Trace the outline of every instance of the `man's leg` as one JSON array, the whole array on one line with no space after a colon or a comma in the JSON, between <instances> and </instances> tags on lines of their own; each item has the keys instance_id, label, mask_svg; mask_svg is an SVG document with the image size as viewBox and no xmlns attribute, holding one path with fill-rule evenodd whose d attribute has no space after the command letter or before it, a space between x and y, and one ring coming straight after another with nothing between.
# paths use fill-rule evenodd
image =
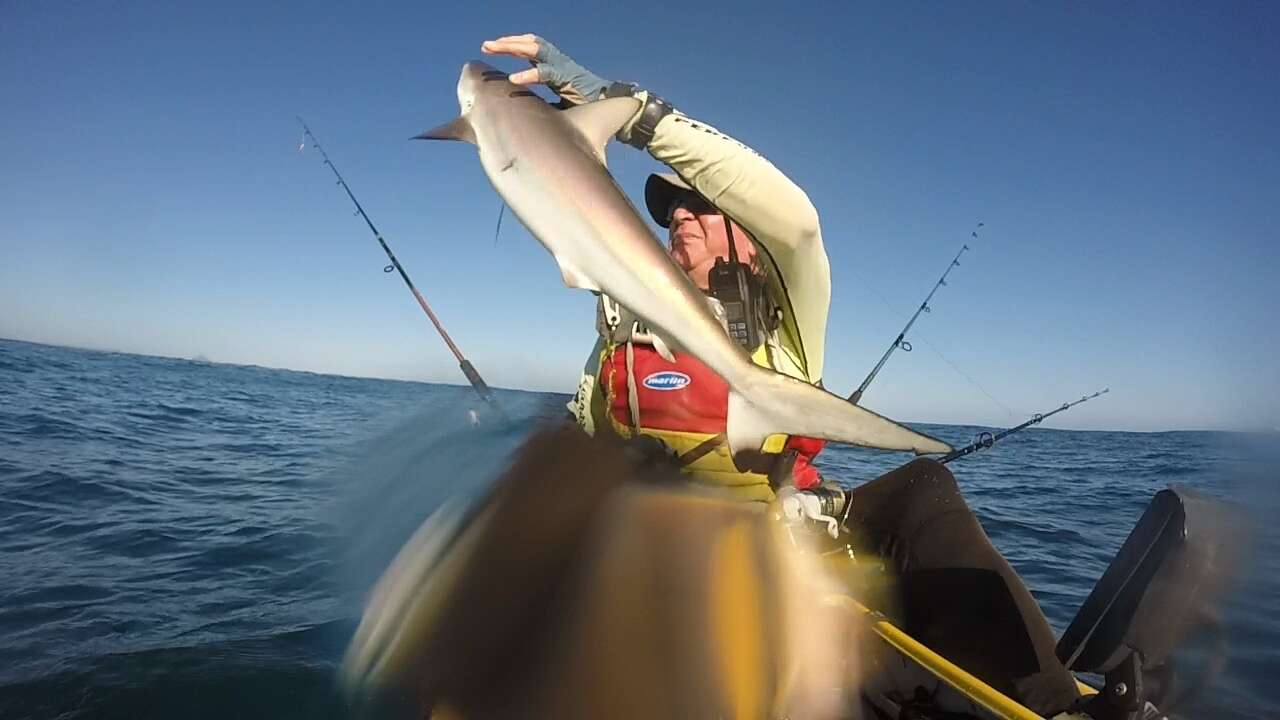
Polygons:
<instances>
[{"instance_id":1,"label":"man's leg","mask_svg":"<svg viewBox=\"0 0 1280 720\"><path fill-rule=\"evenodd\" d=\"M949 469L935 461L921 458L854 489L849 524L862 531L874 552L890 560L898 576L897 607L905 631L998 689L1043 714L1065 710L1078 695L1074 680L1055 655L1055 637L1035 600L1015 572L992 544L963 498Z\"/></svg>"}]
</instances>

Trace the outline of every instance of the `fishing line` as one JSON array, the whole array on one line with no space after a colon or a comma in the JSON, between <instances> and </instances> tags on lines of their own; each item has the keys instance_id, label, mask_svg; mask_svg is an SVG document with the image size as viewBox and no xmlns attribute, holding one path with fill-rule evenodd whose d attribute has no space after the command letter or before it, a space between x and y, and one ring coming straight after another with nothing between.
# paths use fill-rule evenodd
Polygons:
<instances>
[{"instance_id":1,"label":"fishing line","mask_svg":"<svg viewBox=\"0 0 1280 720\"><path fill-rule=\"evenodd\" d=\"M975 379L970 376L946 357L929 341L922 335L917 336L954 370L984 394L989 399L994 403L1006 411L1009 416L1015 415L1014 411L996 398L989 392Z\"/></svg>"},{"instance_id":2,"label":"fishing line","mask_svg":"<svg viewBox=\"0 0 1280 720\"><path fill-rule=\"evenodd\" d=\"M960 265L959 260L960 256L970 248L965 243L948 266L946 270L932 288L927 296L889 347L861 384L849 398L850 402L857 404L870 384L881 370L895 350L901 349L905 352L911 352L913 346L904 338L922 313L931 313L929 303L938 289L946 285L946 279L952 270ZM976 237L976 232L972 234Z\"/></svg>"},{"instance_id":3,"label":"fishing line","mask_svg":"<svg viewBox=\"0 0 1280 720\"><path fill-rule=\"evenodd\" d=\"M303 142L300 150L305 148L306 139L310 138L314 146L321 154L324 164L329 166L337 179L337 184L341 186L355 206L356 212L365 222L390 261L382 270L387 273L397 271L437 331L459 363L460 368L479 397L484 401L501 417L503 413L490 389L471 362L463 355L423 296L418 290L343 178L305 122L298 116L297 118L303 129Z\"/></svg>"},{"instance_id":4,"label":"fishing line","mask_svg":"<svg viewBox=\"0 0 1280 720\"><path fill-rule=\"evenodd\" d=\"M941 359L968 382L978 389L981 393L1012 417L1016 414L1006 405L998 399L979 382L963 370L948 358L931 342L917 330L916 337L924 342ZM855 269L849 268L861 282L864 287L872 292L890 311L899 317L905 317L879 290ZM971 238L978 239L977 231L986 224L980 221L971 233ZM895 348L899 347L896 340L895 343L886 354L886 358ZM964 251L964 247L957 255L954 263ZM907 326L908 330L914 320L914 316ZM860 398L861 392L855 392L855 396ZM947 272L954 266L954 264L948 266ZM944 273L942 280L945 280L946 273ZM868 378L874 378L874 369L873 374ZM935 284L935 290L939 286ZM918 309L916 315L920 315ZM924 305L928 303L927 298ZM859 389L865 390L865 387Z\"/></svg>"}]
</instances>

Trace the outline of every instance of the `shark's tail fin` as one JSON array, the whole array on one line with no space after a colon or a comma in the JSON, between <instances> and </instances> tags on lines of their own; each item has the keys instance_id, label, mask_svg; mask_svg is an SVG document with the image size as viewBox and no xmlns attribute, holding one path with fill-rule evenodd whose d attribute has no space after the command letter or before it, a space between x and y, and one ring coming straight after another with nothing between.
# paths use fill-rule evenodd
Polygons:
<instances>
[{"instance_id":1,"label":"shark's tail fin","mask_svg":"<svg viewBox=\"0 0 1280 720\"><path fill-rule=\"evenodd\" d=\"M730 390L726 433L730 449L734 451L758 449L769 435L779 433L824 439L833 442L879 449L909 451L919 454L946 453L953 449L948 444L904 426L821 389L780 373L754 368L745 392Z\"/></svg>"}]
</instances>

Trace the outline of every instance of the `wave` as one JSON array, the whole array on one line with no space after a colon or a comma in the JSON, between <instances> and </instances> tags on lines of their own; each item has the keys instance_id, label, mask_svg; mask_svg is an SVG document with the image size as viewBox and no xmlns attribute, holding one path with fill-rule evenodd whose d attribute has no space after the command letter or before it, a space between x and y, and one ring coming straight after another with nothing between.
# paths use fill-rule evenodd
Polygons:
<instances>
[{"instance_id":1,"label":"wave","mask_svg":"<svg viewBox=\"0 0 1280 720\"><path fill-rule=\"evenodd\" d=\"M332 673L353 630L362 596L422 520L449 495L482 492L535 422L554 422L564 414L564 395L497 391L512 420L473 428L465 420L474 402L470 388L369 380L0 342L0 571L6 578L0 600L0 717L345 717L349 711L332 686ZM1262 440L1216 434L1071 432L1037 428L949 466L989 535L1024 577L1058 627L1068 620L1155 491L1172 482L1240 498L1263 511L1280 507L1272 476L1276 441L1268 438L1265 453L1247 451ZM1255 655L1231 672L1242 705L1265 717L1278 705L1255 701L1280 671L1280 658L1257 649L1280 646L1280 626L1266 601L1275 596L1280 554L1260 552L1243 601L1231 607L1226 623ZM817 461L829 478L854 487L908 461L907 456L832 446ZM930 433L965 443L977 427L940 425ZM1259 550L1280 547L1276 524L1260 523L1268 535Z\"/></svg>"},{"instance_id":2,"label":"wave","mask_svg":"<svg viewBox=\"0 0 1280 720\"><path fill-rule=\"evenodd\" d=\"M76 667L39 678L0 685L0 717L43 717L76 720L83 718L160 718L175 717L220 720L230 717L312 718L349 718L348 705L335 686L335 660L354 626L354 620L341 619L256 637L198 644L168 646L88 658Z\"/></svg>"}]
</instances>

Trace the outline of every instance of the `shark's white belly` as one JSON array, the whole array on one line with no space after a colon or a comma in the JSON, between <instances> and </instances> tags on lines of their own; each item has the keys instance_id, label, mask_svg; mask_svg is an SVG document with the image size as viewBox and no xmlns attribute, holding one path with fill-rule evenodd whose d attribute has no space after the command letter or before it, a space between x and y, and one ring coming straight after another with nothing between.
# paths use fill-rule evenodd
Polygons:
<instances>
[{"instance_id":1,"label":"shark's white belly","mask_svg":"<svg viewBox=\"0 0 1280 720\"><path fill-rule=\"evenodd\" d=\"M487 152L482 138L481 161L491 181L520 220L554 257L568 286L603 292L644 318L668 342L701 358L711 369L732 383L749 363L746 357L733 357L735 349L698 297L690 303L678 286L688 281L659 248L657 253L636 253L643 243L660 248L650 232L638 221L640 236L634 228L598 222L601 212L592 212L591 203L619 202L600 193L616 193L612 183L592 191L595 197L576 192L550 168L545 168L507 151L500 142Z\"/></svg>"}]
</instances>

